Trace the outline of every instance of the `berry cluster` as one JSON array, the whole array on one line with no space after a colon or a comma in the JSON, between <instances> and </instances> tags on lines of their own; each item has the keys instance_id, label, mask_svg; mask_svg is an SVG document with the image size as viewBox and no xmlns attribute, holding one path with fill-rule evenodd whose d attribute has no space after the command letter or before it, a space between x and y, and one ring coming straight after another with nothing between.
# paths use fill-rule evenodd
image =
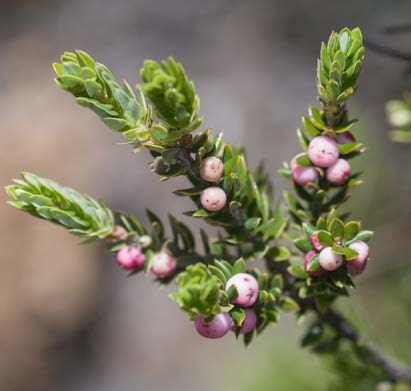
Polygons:
<instances>
[{"instance_id":1,"label":"berry cluster","mask_svg":"<svg viewBox=\"0 0 411 391\"><path fill-rule=\"evenodd\" d=\"M226 284L226 292L231 288L235 288L237 298L230 300L231 304L244 307L244 318L240 327L240 333L244 335L250 333L256 328L257 322L257 315L254 309L250 308L257 300L259 293L259 288L257 280L251 274L245 273L238 273L231 277ZM209 322L200 315L195 318L195 327L198 333L204 337L213 339L223 337L230 331L236 331L235 323L229 313L220 313L215 316Z\"/></svg>"},{"instance_id":2,"label":"berry cluster","mask_svg":"<svg viewBox=\"0 0 411 391\"><path fill-rule=\"evenodd\" d=\"M325 177L329 184L338 186L345 184L350 177L351 173L351 168L347 160L340 158L339 145L354 143L355 139L351 132L345 131L346 132L336 134L334 138L324 135L317 136L311 140L308 146L307 154L303 153L296 155L291 162L291 171L294 182L299 185L304 186L316 181L321 177ZM299 164L299 159L302 159L308 155L309 162L305 162L306 165Z\"/></svg>"},{"instance_id":3,"label":"berry cluster","mask_svg":"<svg viewBox=\"0 0 411 391\"><path fill-rule=\"evenodd\" d=\"M132 245L127 244L120 248L116 255L116 260L119 266L127 271L136 272L142 270L146 263L146 258L142 246L134 244ZM177 263L176 259L165 251L161 251L153 254L150 258L149 269L157 278L162 279L169 278L175 274L177 267ZM115 242L119 240L124 241L128 236L127 230L120 226L116 226L110 241Z\"/></svg>"},{"instance_id":4,"label":"berry cluster","mask_svg":"<svg viewBox=\"0 0 411 391\"><path fill-rule=\"evenodd\" d=\"M210 186L203 190L200 195L200 201L202 206L208 211L215 212L223 209L226 204L227 198L225 191L220 187L214 186ZM210 156L202 160L199 170L200 177L205 181L213 183L217 183L220 181L224 171L224 167L223 163L219 158L214 156Z\"/></svg>"},{"instance_id":5,"label":"berry cluster","mask_svg":"<svg viewBox=\"0 0 411 391\"><path fill-rule=\"evenodd\" d=\"M339 218L337 213L334 209L329 215L328 223L320 219L316 227L310 226L304 223L304 230L308 238L300 249L305 252L303 263L304 270L312 277L319 277L329 272L333 272L339 269L345 264L347 273L352 276L357 276L363 272L369 259L369 246L364 242L370 240L370 235L369 231L361 231L359 223L354 221L344 224ZM306 251L307 247L310 250Z\"/></svg>"}]
</instances>

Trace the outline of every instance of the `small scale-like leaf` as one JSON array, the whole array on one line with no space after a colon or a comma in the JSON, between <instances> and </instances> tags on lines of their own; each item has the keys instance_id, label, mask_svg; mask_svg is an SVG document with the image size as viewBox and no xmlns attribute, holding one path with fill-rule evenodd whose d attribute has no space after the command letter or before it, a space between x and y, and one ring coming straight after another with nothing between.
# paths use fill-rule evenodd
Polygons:
<instances>
[{"instance_id":1,"label":"small scale-like leaf","mask_svg":"<svg viewBox=\"0 0 411 391\"><path fill-rule=\"evenodd\" d=\"M352 221L346 224L345 223L344 232L344 240L347 241L348 241L354 238L359 232L361 228L361 226L360 222L356 221Z\"/></svg>"},{"instance_id":2,"label":"small scale-like leaf","mask_svg":"<svg viewBox=\"0 0 411 391\"><path fill-rule=\"evenodd\" d=\"M336 218L334 219L333 219L330 225L330 229L329 229L331 234L334 239L342 239L344 235L344 225L342 221L340 219Z\"/></svg>"},{"instance_id":3,"label":"small scale-like leaf","mask_svg":"<svg viewBox=\"0 0 411 391\"><path fill-rule=\"evenodd\" d=\"M298 310L300 308L297 302L294 300L288 297L286 297L279 302L279 306L283 311L290 312Z\"/></svg>"}]
</instances>

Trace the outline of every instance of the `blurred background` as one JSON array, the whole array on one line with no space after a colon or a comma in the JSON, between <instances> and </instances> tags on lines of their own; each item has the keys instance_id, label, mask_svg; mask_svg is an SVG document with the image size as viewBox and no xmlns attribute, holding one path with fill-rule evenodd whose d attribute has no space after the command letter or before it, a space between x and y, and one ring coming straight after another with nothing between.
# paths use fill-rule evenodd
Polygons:
<instances>
[{"instance_id":1,"label":"blurred background","mask_svg":"<svg viewBox=\"0 0 411 391\"><path fill-rule=\"evenodd\" d=\"M113 208L128 210L142 218L146 205L163 217L169 212L177 214L190 208L185 201L164 195L180 186L175 180L163 185L148 169L148 154L133 155L129 147L115 145L122 140L102 124L92 113L76 105L72 98L54 85L51 65L65 50L82 49L111 68L118 79L125 78L133 85L138 81L139 69L145 58L160 59L172 55L182 62L196 85L208 126L216 132L223 131L228 142L247 145L249 163L254 168L263 156L271 172L279 197L287 182L277 174L277 169L300 149L294 132L309 104L315 104L315 68L321 40L326 40L332 29L360 26L366 38L405 50L409 47L411 35L385 36L380 33L386 27L410 22L411 2L404 0L347 0L343 2L293 0L286 2L278 0L173 0L4 0L0 2L0 185L5 186L22 171L31 171L100 198ZM276 328L267 330L246 349L232 337L210 342L198 336L181 311L146 277L127 278L100 245L82 246L60 228L28 217L5 204L6 194L0 193L1 238L0 307L0 391L30 391L228 390L326 390L334 375L328 362L298 348L300 332L292 317L284 316ZM406 64L368 51L358 93L350 104L353 116L361 118L355 132L357 137L369 145L369 152L357 160L357 168L365 171L363 187L356 189L348 206L367 228L376 230L368 272L357 281L358 289L343 304L352 318L360 318L366 333L392 355L411 364L411 267L409 245L411 230L411 146L390 143L384 109L386 100L400 97L403 90L410 87Z\"/></svg>"}]
</instances>

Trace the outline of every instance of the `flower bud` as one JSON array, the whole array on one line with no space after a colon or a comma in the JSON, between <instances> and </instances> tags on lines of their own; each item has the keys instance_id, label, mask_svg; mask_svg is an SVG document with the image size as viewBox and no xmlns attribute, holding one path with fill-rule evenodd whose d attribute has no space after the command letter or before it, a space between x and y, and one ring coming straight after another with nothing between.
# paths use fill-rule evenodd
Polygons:
<instances>
[{"instance_id":1,"label":"flower bud","mask_svg":"<svg viewBox=\"0 0 411 391\"><path fill-rule=\"evenodd\" d=\"M234 285L236 289L238 294L237 298L231 301L232 304L236 304L240 305L244 307L248 307L254 304L258 298L259 292L259 288L257 280L250 274L244 273L238 273L233 276L227 281L226 286L226 292L230 287L230 286Z\"/></svg>"},{"instance_id":2,"label":"flower bud","mask_svg":"<svg viewBox=\"0 0 411 391\"><path fill-rule=\"evenodd\" d=\"M257 315L254 309L246 308L245 311L245 318L241 327L241 329L240 333L242 334L246 334L252 331L256 328L257 322Z\"/></svg>"},{"instance_id":3,"label":"flower bud","mask_svg":"<svg viewBox=\"0 0 411 391\"><path fill-rule=\"evenodd\" d=\"M346 132L339 133L335 136L335 140L336 140L338 144L343 144L352 143L356 141L354 136L353 135L350 131L344 131Z\"/></svg>"},{"instance_id":4,"label":"flower bud","mask_svg":"<svg viewBox=\"0 0 411 391\"><path fill-rule=\"evenodd\" d=\"M140 270L144 265L145 257L140 248L141 247L130 246L128 245L121 248L118 252L116 256L117 263L125 270Z\"/></svg>"},{"instance_id":5,"label":"flower bud","mask_svg":"<svg viewBox=\"0 0 411 391\"><path fill-rule=\"evenodd\" d=\"M333 252L331 247L326 247L320 252L319 256L319 260L320 266L324 269L328 271L333 271L337 269L342 265L343 261L343 256L339 254L337 254Z\"/></svg>"},{"instance_id":6,"label":"flower bud","mask_svg":"<svg viewBox=\"0 0 411 391\"><path fill-rule=\"evenodd\" d=\"M208 187L202 191L200 197L200 201L202 205L206 210L211 211L217 211L221 210L225 206L227 199L226 193L219 187Z\"/></svg>"},{"instance_id":7,"label":"flower bud","mask_svg":"<svg viewBox=\"0 0 411 391\"><path fill-rule=\"evenodd\" d=\"M309 144L307 153L310 160L314 165L325 168L330 166L334 164L337 160L339 156L339 151L338 144L331 138L327 136L318 136L313 138Z\"/></svg>"},{"instance_id":8,"label":"flower bud","mask_svg":"<svg viewBox=\"0 0 411 391\"><path fill-rule=\"evenodd\" d=\"M214 156L210 156L202 160L199 170L200 175L203 180L210 182L219 182L224 170L224 166L222 161L218 158Z\"/></svg>"},{"instance_id":9,"label":"flower bud","mask_svg":"<svg viewBox=\"0 0 411 391\"><path fill-rule=\"evenodd\" d=\"M317 181L319 175L315 167L309 166L302 166L297 164L296 159L300 156L305 154L303 153L297 155L292 159L291 164L291 170L293 179L298 185L304 186L311 182Z\"/></svg>"},{"instance_id":10,"label":"flower bud","mask_svg":"<svg viewBox=\"0 0 411 391\"><path fill-rule=\"evenodd\" d=\"M347 246L358 253L358 256L354 259L347 262L347 272L353 276L357 276L363 272L367 264L369 257L369 248L367 244L362 241L358 240Z\"/></svg>"},{"instance_id":11,"label":"flower bud","mask_svg":"<svg viewBox=\"0 0 411 391\"><path fill-rule=\"evenodd\" d=\"M310 237L310 241L313 247L313 248L316 252L320 252L324 247L321 244L318 238L318 237L317 233L314 232Z\"/></svg>"},{"instance_id":12,"label":"flower bud","mask_svg":"<svg viewBox=\"0 0 411 391\"><path fill-rule=\"evenodd\" d=\"M194 323L197 331L202 337L213 339L220 338L226 335L228 331L232 329L233 325L233 321L228 313L220 313L214 317L212 321L208 323L205 322L201 315L198 315L195 319Z\"/></svg>"},{"instance_id":13,"label":"flower bud","mask_svg":"<svg viewBox=\"0 0 411 391\"><path fill-rule=\"evenodd\" d=\"M326 169L326 178L329 183L336 185L341 185L345 183L347 181L351 174L351 168L349 164L346 160L342 159L338 159L336 163Z\"/></svg>"},{"instance_id":14,"label":"flower bud","mask_svg":"<svg viewBox=\"0 0 411 391\"><path fill-rule=\"evenodd\" d=\"M154 254L151 260L151 272L155 275L160 278L165 278L169 277L174 274L177 267L177 260L165 252L160 252Z\"/></svg>"},{"instance_id":15,"label":"flower bud","mask_svg":"<svg viewBox=\"0 0 411 391\"><path fill-rule=\"evenodd\" d=\"M306 272L311 276L315 277L320 276L326 272L321 266L320 269L315 271L311 270L308 270L308 264L309 262L312 258L314 256L317 254L314 250L311 250L307 252L304 257L303 266Z\"/></svg>"},{"instance_id":16,"label":"flower bud","mask_svg":"<svg viewBox=\"0 0 411 391\"><path fill-rule=\"evenodd\" d=\"M113 243L126 240L128 236L128 232L121 226L117 225L115 226L114 227L113 231L111 234L108 238L109 241Z\"/></svg>"}]
</instances>

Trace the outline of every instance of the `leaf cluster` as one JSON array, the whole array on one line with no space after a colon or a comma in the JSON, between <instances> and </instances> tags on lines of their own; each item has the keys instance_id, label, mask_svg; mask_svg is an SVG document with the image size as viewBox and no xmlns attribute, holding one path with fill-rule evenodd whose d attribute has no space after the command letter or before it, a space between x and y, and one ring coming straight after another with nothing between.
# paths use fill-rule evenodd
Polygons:
<instances>
[{"instance_id":1,"label":"leaf cluster","mask_svg":"<svg viewBox=\"0 0 411 391\"><path fill-rule=\"evenodd\" d=\"M345 28L339 32L334 32L331 34L327 44L323 43L321 49L321 53L317 68L317 85L320 96L326 101L337 105L345 103L354 93L358 86L358 80L364 57L364 48L362 40L362 34L359 28L352 29Z\"/></svg>"},{"instance_id":2,"label":"leaf cluster","mask_svg":"<svg viewBox=\"0 0 411 391\"><path fill-rule=\"evenodd\" d=\"M390 134L391 139L396 142L407 143L411 143L411 94L406 93L403 100L392 100L388 102L386 106L386 110L389 122L394 127Z\"/></svg>"},{"instance_id":3,"label":"leaf cluster","mask_svg":"<svg viewBox=\"0 0 411 391\"><path fill-rule=\"evenodd\" d=\"M60 225L67 229L72 234L79 236L85 241L90 241L107 237L112 233L114 226L114 220L112 212L103 203L99 202L88 196L83 195L68 187L64 187L49 179L43 178L34 174L26 173L22 173L22 180L15 180L15 184L6 187L6 191L10 197L9 203L19 209L29 213L36 217L48 220L53 223Z\"/></svg>"},{"instance_id":4,"label":"leaf cluster","mask_svg":"<svg viewBox=\"0 0 411 391\"><path fill-rule=\"evenodd\" d=\"M77 103L94 111L109 128L121 132L131 142L142 142L147 140L149 136L147 127L151 120L151 115L146 105L143 95L139 94L138 99L126 80L121 87L109 69L104 65L97 62L89 55L82 51L78 50L73 53L67 52L62 55L60 63L54 63L53 67L57 75L55 82L63 89L73 94L76 98Z\"/></svg>"},{"instance_id":5,"label":"leaf cluster","mask_svg":"<svg viewBox=\"0 0 411 391\"><path fill-rule=\"evenodd\" d=\"M200 106L199 99L195 92L194 83L188 79L184 70L181 64L176 62L171 56L168 59L158 63L152 60L146 60L140 73L143 81L139 86L139 88L149 100L154 109L154 114L172 130L179 130L185 132L190 132L195 130L201 125L202 119L198 117Z\"/></svg>"}]
</instances>

